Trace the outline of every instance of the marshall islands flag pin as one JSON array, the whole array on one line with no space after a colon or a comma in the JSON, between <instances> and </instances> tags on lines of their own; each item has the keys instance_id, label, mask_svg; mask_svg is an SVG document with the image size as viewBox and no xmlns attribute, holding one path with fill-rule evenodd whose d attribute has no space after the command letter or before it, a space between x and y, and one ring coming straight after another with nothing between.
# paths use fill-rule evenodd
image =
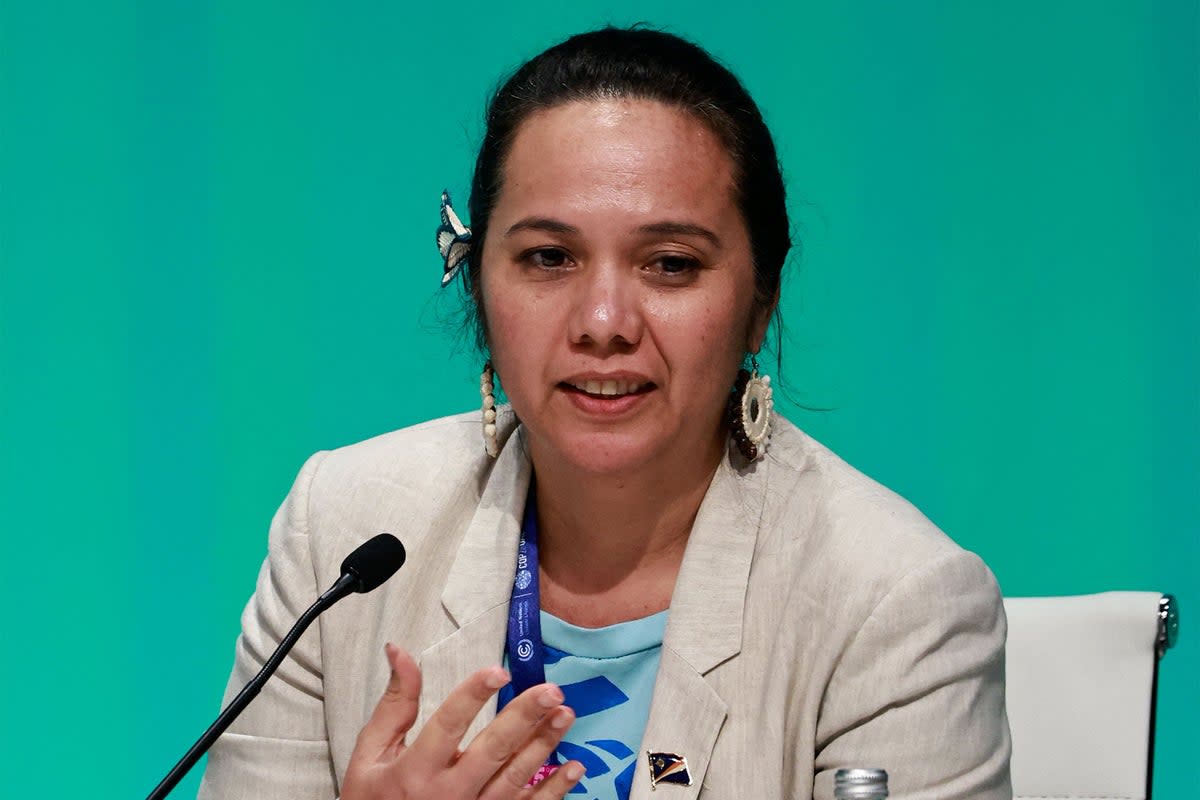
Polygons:
<instances>
[{"instance_id":1,"label":"marshall islands flag pin","mask_svg":"<svg viewBox=\"0 0 1200 800\"><path fill-rule=\"evenodd\" d=\"M660 783L690 786L692 782L685 757L676 753L647 751L652 789L656 789Z\"/></svg>"}]
</instances>

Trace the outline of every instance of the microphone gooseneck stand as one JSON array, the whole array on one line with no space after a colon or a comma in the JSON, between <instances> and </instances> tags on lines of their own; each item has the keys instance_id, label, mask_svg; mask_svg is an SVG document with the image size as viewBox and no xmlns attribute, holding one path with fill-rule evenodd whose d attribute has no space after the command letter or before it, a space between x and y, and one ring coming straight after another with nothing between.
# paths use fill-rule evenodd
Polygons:
<instances>
[{"instance_id":1,"label":"microphone gooseneck stand","mask_svg":"<svg viewBox=\"0 0 1200 800\"><path fill-rule=\"evenodd\" d=\"M368 592L380 585L402 565L405 557L403 546L391 534L380 534L362 545L343 562L341 577L305 611L289 631L260 670L245 686L204 733L147 797L147 800L163 800L227 728L257 695L304 632L320 614L352 592Z\"/></svg>"}]
</instances>

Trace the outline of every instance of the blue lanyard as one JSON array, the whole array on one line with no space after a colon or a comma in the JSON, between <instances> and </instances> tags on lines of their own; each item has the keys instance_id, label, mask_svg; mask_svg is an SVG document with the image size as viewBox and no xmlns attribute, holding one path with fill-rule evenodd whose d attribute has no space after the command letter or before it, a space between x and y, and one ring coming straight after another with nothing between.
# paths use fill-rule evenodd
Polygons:
<instances>
[{"instance_id":1,"label":"blue lanyard","mask_svg":"<svg viewBox=\"0 0 1200 800\"><path fill-rule=\"evenodd\" d=\"M544 652L540 623L540 607L538 549L538 532L535 493L531 485L527 498L518 546L517 561L510 603L506 647L513 687L514 697L531 687L545 682Z\"/></svg>"},{"instance_id":2,"label":"blue lanyard","mask_svg":"<svg viewBox=\"0 0 1200 800\"><path fill-rule=\"evenodd\" d=\"M531 687L545 682L544 650L540 624L540 605L538 551L538 531L535 492L531 484L527 497L519 539L517 560L510 603L506 642L506 649L511 677L511 687L514 697ZM530 782L531 787L548 775L560 762L556 749Z\"/></svg>"}]
</instances>

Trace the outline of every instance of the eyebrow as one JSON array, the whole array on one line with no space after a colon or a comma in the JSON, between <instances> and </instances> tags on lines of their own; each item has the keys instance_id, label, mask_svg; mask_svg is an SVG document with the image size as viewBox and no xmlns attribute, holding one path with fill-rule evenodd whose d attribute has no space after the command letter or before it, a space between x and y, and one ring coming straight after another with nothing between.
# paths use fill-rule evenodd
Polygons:
<instances>
[{"instance_id":1,"label":"eyebrow","mask_svg":"<svg viewBox=\"0 0 1200 800\"><path fill-rule=\"evenodd\" d=\"M712 231L702 226L690 223L667 221L643 225L638 228L639 232L646 233L682 236L696 236L707 239L714 245L719 247L721 243L719 237Z\"/></svg>"},{"instance_id":2,"label":"eyebrow","mask_svg":"<svg viewBox=\"0 0 1200 800\"><path fill-rule=\"evenodd\" d=\"M580 229L555 219L544 217L528 217L513 224L505 233L505 238L523 230L538 230L552 233L567 234L578 234Z\"/></svg>"},{"instance_id":3,"label":"eyebrow","mask_svg":"<svg viewBox=\"0 0 1200 800\"><path fill-rule=\"evenodd\" d=\"M712 244L719 247L721 243L719 237L712 231L702 226L690 223L669 221L644 224L637 229L639 233L664 235L695 236L709 240ZM505 238L523 230L538 230L552 233L567 234L580 234L579 229L562 221L546 217L528 217L513 224L505 233Z\"/></svg>"}]
</instances>

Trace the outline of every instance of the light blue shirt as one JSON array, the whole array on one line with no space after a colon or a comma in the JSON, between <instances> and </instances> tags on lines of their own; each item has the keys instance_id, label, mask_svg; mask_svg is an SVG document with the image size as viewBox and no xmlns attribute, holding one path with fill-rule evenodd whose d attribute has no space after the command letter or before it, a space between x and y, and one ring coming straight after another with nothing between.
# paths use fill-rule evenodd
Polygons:
<instances>
[{"instance_id":1,"label":"light blue shirt","mask_svg":"<svg viewBox=\"0 0 1200 800\"><path fill-rule=\"evenodd\" d=\"M573 709L577 719L557 749L561 761L575 760L585 765L585 775L569 794L590 800L627 800L650 706L668 612L600 628L580 628L542 611L540 615L547 681L559 685L565 696L565 704ZM500 692L499 708L513 698L511 685Z\"/></svg>"}]
</instances>

